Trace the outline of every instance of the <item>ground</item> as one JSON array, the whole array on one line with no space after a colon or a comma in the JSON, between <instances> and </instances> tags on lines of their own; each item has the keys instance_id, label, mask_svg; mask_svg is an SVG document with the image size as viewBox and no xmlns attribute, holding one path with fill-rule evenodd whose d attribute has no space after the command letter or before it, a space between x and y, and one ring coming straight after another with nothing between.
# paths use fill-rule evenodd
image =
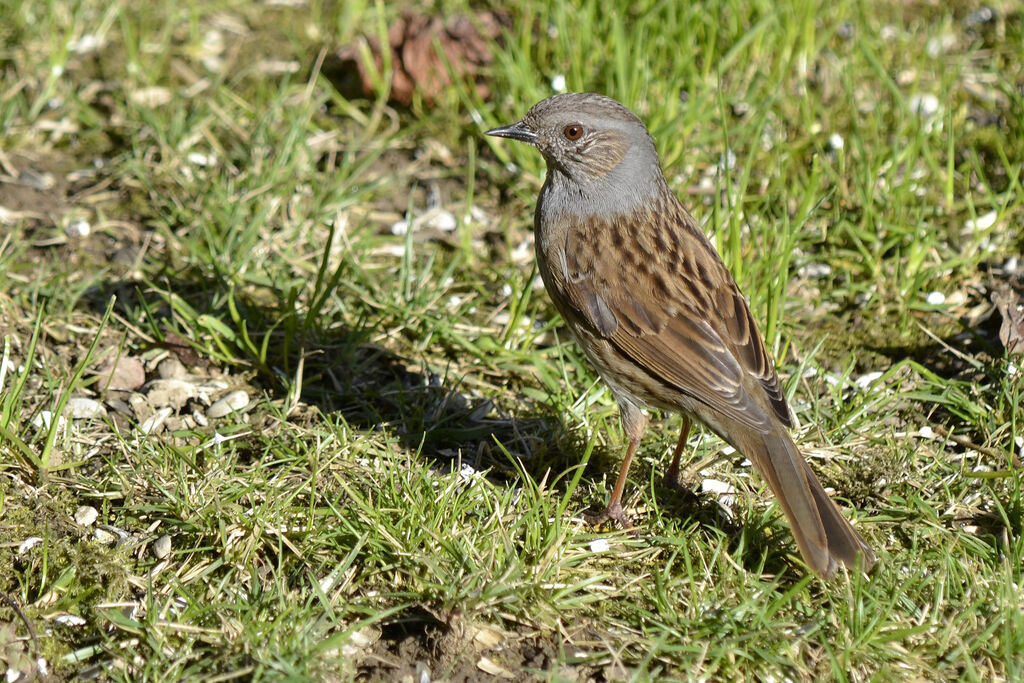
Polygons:
<instances>
[{"instance_id":1,"label":"ground","mask_svg":"<svg viewBox=\"0 0 1024 683\"><path fill-rule=\"evenodd\" d=\"M767 8L745 1L634 5L524 2L505 12L459 2L436 5L296 2L0 3L0 421L0 577L0 662L10 679L534 680L905 679L1019 680L1024 672L1024 612L1021 608L1024 300L1024 191L1024 15L1014 3L840 2ZM679 418L654 413L623 499L638 533L586 523L585 512L605 504L625 446L613 399L568 337L536 274L531 217L544 166L535 151L482 135L560 88L605 92L629 104L649 125L671 185L709 233L747 296L781 374L797 424L793 436L826 486L881 558L875 571L823 581L806 572L778 507L747 461L707 431L691 436L682 492L663 484Z\"/></svg>"}]
</instances>

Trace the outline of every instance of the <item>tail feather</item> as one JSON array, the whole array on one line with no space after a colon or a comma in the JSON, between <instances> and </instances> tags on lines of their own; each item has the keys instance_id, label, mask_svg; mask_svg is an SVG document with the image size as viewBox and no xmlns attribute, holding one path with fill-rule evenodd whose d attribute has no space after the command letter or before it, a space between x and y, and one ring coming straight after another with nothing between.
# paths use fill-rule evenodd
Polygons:
<instances>
[{"instance_id":1,"label":"tail feather","mask_svg":"<svg viewBox=\"0 0 1024 683\"><path fill-rule=\"evenodd\" d=\"M876 557L859 533L851 526L825 491L788 434L779 427L766 434L752 432L737 440L736 447L749 458L775 494L791 526L797 544L805 561L815 571L826 578L833 577L838 561L850 568L856 567L859 558L861 570L866 571L875 563Z\"/></svg>"}]
</instances>

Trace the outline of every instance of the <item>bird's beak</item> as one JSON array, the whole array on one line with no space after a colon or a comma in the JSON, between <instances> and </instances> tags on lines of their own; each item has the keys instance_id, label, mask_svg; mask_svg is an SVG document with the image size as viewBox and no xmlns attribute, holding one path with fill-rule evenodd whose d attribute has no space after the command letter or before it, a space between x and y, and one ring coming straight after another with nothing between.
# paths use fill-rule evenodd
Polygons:
<instances>
[{"instance_id":1,"label":"bird's beak","mask_svg":"<svg viewBox=\"0 0 1024 683\"><path fill-rule=\"evenodd\" d=\"M496 128L486 131L485 135L507 138L524 142L530 144L536 144L537 140L537 135L524 121L520 121L513 124Z\"/></svg>"}]
</instances>

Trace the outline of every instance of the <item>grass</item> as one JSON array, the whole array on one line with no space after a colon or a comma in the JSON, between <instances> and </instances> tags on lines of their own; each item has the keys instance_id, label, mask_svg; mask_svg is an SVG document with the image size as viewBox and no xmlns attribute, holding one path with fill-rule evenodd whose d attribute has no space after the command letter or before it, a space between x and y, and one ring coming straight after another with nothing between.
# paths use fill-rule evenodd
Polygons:
<instances>
[{"instance_id":1,"label":"grass","mask_svg":"<svg viewBox=\"0 0 1024 683\"><path fill-rule=\"evenodd\" d=\"M389 105L385 62L372 97L343 95L325 57L361 36L382 36L400 10L384 3L0 2L0 226L0 665L28 675L39 656L59 679L88 674L116 680L439 679L914 679L1019 680L1023 675L1022 374L999 343L990 292L1022 277L1009 263L1023 251L1024 14L1010 1L989 5L863 1L769 3L519 3L486 77L492 100L461 81L431 102ZM516 120L562 77L570 90L602 91L627 103L648 122L672 185L705 226L745 291L785 380L804 452L882 559L874 573L822 582L806 574L780 512L748 465L709 433L691 439L687 495L661 486L679 418L655 415L625 493L641 537L586 524L579 513L606 501L625 445L614 402L566 334L536 276L530 224L544 163L534 151L481 136L488 127ZM151 381L180 361L192 392L163 415L139 393L104 391L103 362L136 358ZM207 406L232 390L247 392L248 404L222 418L204 418ZM105 417L60 420L71 397L100 399ZM457 219L451 231L429 222L436 207ZM164 420L147 434L144 415Z\"/></svg>"}]
</instances>

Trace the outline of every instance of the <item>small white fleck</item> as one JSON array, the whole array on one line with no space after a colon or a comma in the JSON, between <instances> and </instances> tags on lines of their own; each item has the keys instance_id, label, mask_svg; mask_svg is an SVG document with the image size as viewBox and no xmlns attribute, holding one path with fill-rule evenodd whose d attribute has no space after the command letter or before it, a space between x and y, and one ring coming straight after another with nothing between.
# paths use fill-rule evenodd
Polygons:
<instances>
[{"instance_id":1,"label":"small white fleck","mask_svg":"<svg viewBox=\"0 0 1024 683\"><path fill-rule=\"evenodd\" d=\"M829 264L821 263L809 263L799 269L799 274L808 278L822 278L832 274L832 269Z\"/></svg>"},{"instance_id":2,"label":"small white fleck","mask_svg":"<svg viewBox=\"0 0 1024 683\"><path fill-rule=\"evenodd\" d=\"M722 450L722 454L726 456L734 454L736 451L735 447L729 446L725 446Z\"/></svg>"},{"instance_id":3,"label":"small white fleck","mask_svg":"<svg viewBox=\"0 0 1024 683\"><path fill-rule=\"evenodd\" d=\"M874 371L865 374L855 380L856 385L861 388L866 388L882 377L883 373L880 371Z\"/></svg>"},{"instance_id":4,"label":"small white fleck","mask_svg":"<svg viewBox=\"0 0 1024 683\"><path fill-rule=\"evenodd\" d=\"M939 109L939 100L934 94L927 93L912 96L909 105L911 110L923 118L928 118L935 114Z\"/></svg>"},{"instance_id":5,"label":"small white fleck","mask_svg":"<svg viewBox=\"0 0 1024 683\"><path fill-rule=\"evenodd\" d=\"M399 220L391 226L390 230L393 235L398 236L403 236L408 233L409 225L408 221L404 220Z\"/></svg>"},{"instance_id":6,"label":"small white fleck","mask_svg":"<svg viewBox=\"0 0 1024 683\"><path fill-rule=\"evenodd\" d=\"M831 149L838 151L843 149L845 145L845 141L841 135L837 133L834 133L829 136L828 143Z\"/></svg>"},{"instance_id":7,"label":"small white fleck","mask_svg":"<svg viewBox=\"0 0 1024 683\"><path fill-rule=\"evenodd\" d=\"M502 297L509 297L512 293L512 289L511 285L507 284L502 285L500 292Z\"/></svg>"},{"instance_id":8,"label":"small white fleck","mask_svg":"<svg viewBox=\"0 0 1024 683\"><path fill-rule=\"evenodd\" d=\"M735 168L737 160L735 152L728 148L725 153L720 156L718 167L721 172L728 171Z\"/></svg>"},{"instance_id":9,"label":"small white fleck","mask_svg":"<svg viewBox=\"0 0 1024 683\"><path fill-rule=\"evenodd\" d=\"M926 298L926 302L930 305L940 305L945 303L946 299L945 295L941 292L937 291L933 291L928 294Z\"/></svg>"},{"instance_id":10,"label":"small white fleck","mask_svg":"<svg viewBox=\"0 0 1024 683\"><path fill-rule=\"evenodd\" d=\"M73 52L80 55L91 53L99 49L103 44L95 34L85 34L78 39L68 42L68 49Z\"/></svg>"},{"instance_id":11,"label":"small white fleck","mask_svg":"<svg viewBox=\"0 0 1024 683\"><path fill-rule=\"evenodd\" d=\"M702 480L702 491L719 494L726 494L735 493L735 488L726 482L710 478Z\"/></svg>"},{"instance_id":12,"label":"small white fleck","mask_svg":"<svg viewBox=\"0 0 1024 683\"><path fill-rule=\"evenodd\" d=\"M428 217L426 217L424 221L427 227L447 232L452 232L458 227L458 221L455 216L451 212L443 210L437 210Z\"/></svg>"},{"instance_id":13,"label":"small white fleck","mask_svg":"<svg viewBox=\"0 0 1024 683\"><path fill-rule=\"evenodd\" d=\"M80 626L87 623L85 619L79 616L70 614L66 614L55 617L54 621L59 624L66 626Z\"/></svg>"},{"instance_id":14,"label":"small white fleck","mask_svg":"<svg viewBox=\"0 0 1024 683\"><path fill-rule=\"evenodd\" d=\"M551 86L554 91L561 93L566 91L566 80L564 74L558 74L554 76L551 82Z\"/></svg>"},{"instance_id":15,"label":"small white fleck","mask_svg":"<svg viewBox=\"0 0 1024 683\"><path fill-rule=\"evenodd\" d=\"M24 554L30 550L37 545L43 542L43 539L39 537L29 537L20 544L18 548L18 554Z\"/></svg>"},{"instance_id":16,"label":"small white fleck","mask_svg":"<svg viewBox=\"0 0 1024 683\"><path fill-rule=\"evenodd\" d=\"M589 545L591 552L595 553L599 553L606 552L610 549L610 545L607 539L599 538L592 541Z\"/></svg>"},{"instance_id":17,"label":"small white fleck","mask_svg":"<svg viewBox=\"0 0 1024 683\"><path fill-rule=\"evenodd\" d=\"M925 425L920 428L918 432L918 437L926 439L935 439L935 433L930 426Z\"/></svg>"},{"instance_id":18,"label":"small white fleck","mask_svg":"<svg viewBox=\"0 0 1024 683\"><path fill-rule=\"evenodd\" d=\"M454 295L449 298L448 303L448 308L457 308L462 302L462 296Z\"/></svg>"},{"instance_id":19,"label":"small white fleck","mask_svg":"<svg viewBox=\"0 0 1024 683\"><path fill-rule=\"evenodd\" d=\"M212 165L215 160L215 156L198 152L192 152L187 155L187 160L192 164L196 166L205 167Z\"/></svg>"},{"instance_id":20,"label":"small white fleck","mask_svg":"<svg viewBox=\"0 0 1024 683\"><path fill-rule=\"evenodd\" d=\"M971 231L980 230L986 230L992 227L996 222L998 215L996 211L990 211L974 219L970 219L965 222L964 225L965 230Z\"/></svg>"},{"instance_id":21,"label":"small white fleck","mask_svg":"<svg viewBox=\"0 0 1024 683\"><path fill-rule=\"evenodd\" d=\"M1006 372L1009 377L1015 377L1019 370L1018 366L1012 363L1009 363L1006 368Z\"/></svg>"},{"instance_id":22,"label":"small white fleck","mask_svg":"<svg viewBox=\"0 0 1024 683\"><path fill-rule=\"evenodd\" d=\"M91 231L91 227L88 221L79 219L71 221L65 228L65 233L70 237L81 237L88 236Z\"/></svg>"}]
</instances>

